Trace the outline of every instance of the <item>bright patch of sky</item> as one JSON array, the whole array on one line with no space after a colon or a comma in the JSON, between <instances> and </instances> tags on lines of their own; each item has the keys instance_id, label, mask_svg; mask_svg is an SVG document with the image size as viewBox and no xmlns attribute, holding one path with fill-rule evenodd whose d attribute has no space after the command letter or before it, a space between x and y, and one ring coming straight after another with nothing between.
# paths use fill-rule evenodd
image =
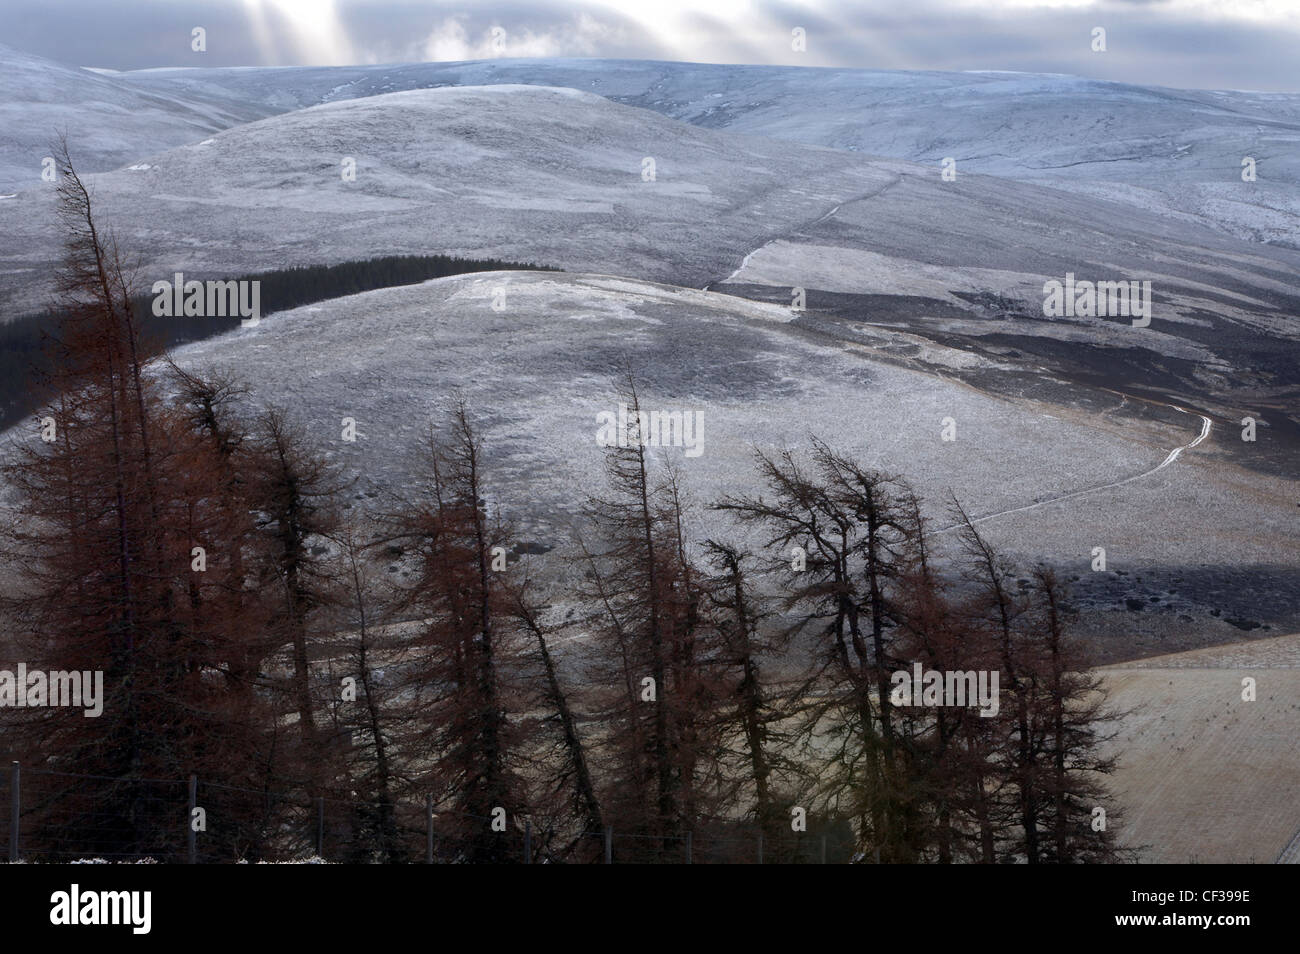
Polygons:
<instances>
[{"instance_id":1,"label":"bright patch of sky","mask_svg":"<svg viewBox=\"0 0 1300 954\"><path fill-rule=\"evenodd\" d=\"M907 0L571 0L131 0L0 0L0 43L76 65L126 69L167 66L327 65L514 57L599 57L895 69L980 70L1068 73L1098 78L1172 86L1300 91L1300 2L1296 0ZM190 31L198 25L207 30L207 52L191 51ZM1094 30L1106 30L1106 51L1094 50ZM804 48L794 42L796 28L804 31Z\"/></svg>"}]
</instances>

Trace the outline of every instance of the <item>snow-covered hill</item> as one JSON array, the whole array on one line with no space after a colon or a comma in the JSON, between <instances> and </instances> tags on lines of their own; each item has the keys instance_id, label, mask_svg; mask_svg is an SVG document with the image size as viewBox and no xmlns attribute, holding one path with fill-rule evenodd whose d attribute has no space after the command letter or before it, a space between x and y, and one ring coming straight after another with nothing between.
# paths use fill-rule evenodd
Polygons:
<instances>
[{"instance_id":1,"label":"snow-covered hill","mask_svg":"<svg viewBox=\"0 0 1300 954\"><path fill-rule=\"evenodd\" d=\"M456 279L431 296L398 289L269 318L259 327L194 346L334 432L338 418L353 416L377 438L356 468L388 489L403 485L398 460L447 391L492 386L476 403L489 416L508 477L537 508L535 531L598 480L598 447L572 444L575 424L613 401L612 371L630 348L649 392L707 410L709 452L690 462L705 500L746 472L749 444L798 442L814 430L879 463L916 476L933 500L958 487L977 514L1005 514L990 523L1018 553L1086 562L1094 544L1144 567L1146 580L1171 578L1188 562L1250 567L1251 599L1282 619L1293 569L1270 570L1293 518L1296 368L1300 363L1300 251L1248 242L1090 195L965 173L945 182L937 167L701 127L575 89L506 84L413 90L327 103L236 127L91 178L97 215L132 261L142 290L178 271L195 278L404 253L446 253L540 263L620 278ZM0 201L0 311L18 312L43 302L59 252L51 190L40 187ZM1151 281L1154 303L1149 327L1109 318L1044 316L1043 283L1072 274L1087 280ZM1236 422L1247 412L1261 419L1261 441L1236 441ZM646 291L645 280L726 292ZM1100 602L1122 605L1133 584L1119 582ZM944 417L959 422L958 442L938 440ZM1214 419L1214 433L1193 448L1204 414ZM807 290L806 311L791 313L795 287ZM1173 465L1154 470L1176 447L1189 447Z\"/></svg>"},{"instance_id":2,"label":"snow-covered hill","mask_svg":"<svg viewBox=\"0 0 1300 954\"><path fill-rule=\"evenodd\" d=\"M965 340L973 349L1027 357L1030 369L1103 375L1229 415L1246 412L1284 418L1299 358L1300 252L1230 239L1212 231L1085 195L973 174L944 182L937 168L702 128L572 89L501 85L417 90L325 104L261 120L93 178L97 213L133 260L143 289L180 271L195 277L228 276L287 264L330 263L379 255L435 252L533 262L792 302L795 287L808 291L809 326L833 338L871 346L872 327L896 325L941 341ZM52 191L46 187L0 201L1 312L20 313L44 301L58 252ZM1044 284L1071 275L1083 280L1151 282L1151 325L1100 317L1044 316Z\"/></svg>"},{"instance_id":3,"label":"snow-covered hill","mask_svg":"<svg viewBox=\"0 0 1300 954\"><path fill-rule=\"evenodd\" d=\"M380 254L448 252L526 261L699 285L728 276L750 250L854 196L881 190L894 181L893 173L852 154L706 130L570 89L500 86L420 90L328 104L237 127L195 144L147 157L123 170L93 177L98 213L130 252L144 255L143 279L179 270L235 273L288 263L328 263ZM49 282L49 264L57 255L52 189L35 189L0 202L0 267L10 272L11 312Z\"/></svg>"},{"instance_id":4,"label":"snow-covered hill","mask_svg":"<svg viewBox=\"0 0 1300 954\"><path fill-rule=\"evenodd\" d=\"M0 149L0 194L33 182L54 130L68 128L88 170L116 167L250 119L331 102L432 87L520 84L576 88L697 125L935 165L951 156L961 173L986 173L1099 195L1253 240L1300 246L1300 94L1181 90L1091 80L1057 74L923 72L722 65L620 60L529 59L343 67L168 69L103 74L76 70L0 47L0 114L6 134ZM1257 162L1257 181L1242 182L1242 161L1249 156Z\"/></svg>"},{"instance_id":5,"label":"snow-covered hill","mask_svg":"<svg viewBox=\"0 0 1300 954\"><path fill-rule=\"evenodd\" d=\"M1183 90L1092 80L1067 75L990 72L925 72L720 65L620 60L500 60L460 63L268 70L173 70L123 75L145 89L231 94L269 108L286 109L401 90L445 85L530 84L579 88L695 124L937 165L948 156L956 160L958 172L978 172L1087 192L1180 216L1250 240L1300 244L1300 93ZM1242 160L1257 160L1257 180L1242 181Z\"/></svg>"},{"instance_id":6,"label":"snow-covered hill","mask_svg":"<svg viewBox=\"0 0 1300 954\"><path fill-rule=\"evenodd\" d=\"M528 542L558 549L548 572L562 572L570 525L587 495L604 488L597 414L617 411L622 368L633 369L646 410L694 415L697 454L684 445L659 452L679 469L692 500L703 505L726 493L758 491L751 455L755 448L807 447L810 434L917 483L940 529L952 491L976 517L1015 510L980 525L992 539L1026 561L1049 560L1082 578L1077 595L1130 655L1179 615L1197 621L1202 638L1241 636L1215 615L1268 612L1267 619L1300 612L1270 590L1288 581L1265 571L1277 561L1292 519L1297 482L1250 475L1250 493L1241 493L1245 472L1205 442L1158 471L1171 448L1192 442L1201 424L1194 416L1109 395L1107 413L1094 413L1084 389L1067 406L990 396L942 373L970 355L934 346L906 366L889 354L916 345L900 332L879 332L878 349L851 346L811 333L788 309L712 293L602 276L511 271L450 278L342 298L270 316L257 326L179 349L182 366L227 368L248 383L255 398L286 406L349 473L358 476L357 506L381 505L409 486L429 421L442 419L455 394L465 397L484 433L494 499L512 514ZM1214 562L1217 574L1247 573L1253 583L1237 595L1172 583L1186 565ZM1122 598L1093 594L1103 577L1131 597L1152 588L1151 613L1128 612ZM732 533L715 515L700 511L698 533ZM1090 572L1093 546L1107 548L1110 573ZM356 420L357 441L342 440L342 418ZM955 421L956 441L942 440L946 418Z\"/></svg>"},{"instance_id":7,"label":"snow-covered hill","mask_svg":"<svg viewBox=\"0 0 1300 954\"><path fill-rule=\"evenodd\" d=\"M1300 633L1283 637L1168 655L1100 669L1111 707L1124 714L1108 747L1119 758L1113 789L1125 812L1118 829L1121 843L1140 849L1143 862L1180 864L1192 861L1204 864L1297 863L1299 842L1294 792L1300 784L1300 769L1295 758L1295 741L1300 732L1300 711L1293 702L1300 690ZM1243 679L1257 682L1258 698L1243 702Z\"/></svg>"},{"instance_id":8,"label":"snow-covered hill","mask_svg":"<svg viewBox=\"0 0 1300 954\"><path fill-rule=\"evenodd\" d=\"M48 59L29 55L0 44L0 195L42 185L42 159L52 155L51 145L61 133L66 133L76 159L86 171L103 171L127 164L146 154L201 139L213 132L275 113L252 100L217 89L193 93L177 88L147 88L122 81L118 76L65 66Z\"/></svg>"},{"instance_id":9,"label":"snow-covered hill","mask_svg":"<svg viewBox=\"0 0 1300 954\"><path fill-rule=\"evenodd\" d=\"M932 300L952 317L1008 309L1041 318L1044 279L1150 278L1166 306L1142 336L1093 321L1061 323L1095 335L1185 358L1207 358L1207 352L1169 341L1209 311L1284 338L1295 336L1282 314L1295 303L1298 253L1242 243L1096 198L968 174L946 183L935 168L709 130L570 89L507 85L419 90L325 104L245 125L93 178L99 213L131 253L143 256L143 279L178 271L235 273L286 263L326 263L378 254L441 251L495 256L686 284L757 284ZM0 203L11 310L34 299L58 250L50 190L37 188Z\"/></svg>"}]
</instances>

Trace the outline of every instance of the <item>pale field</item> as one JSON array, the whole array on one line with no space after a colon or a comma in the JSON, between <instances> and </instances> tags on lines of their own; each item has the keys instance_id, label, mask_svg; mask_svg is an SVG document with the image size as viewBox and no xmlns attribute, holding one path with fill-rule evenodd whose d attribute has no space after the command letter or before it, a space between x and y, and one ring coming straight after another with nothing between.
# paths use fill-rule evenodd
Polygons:
<instances>
[{"instance_id":1,"label":"pale field","mask_svg":"<svg viewBox=\"0 0 1300 954\"><path fill-rule=\"evenodd\" d=\"M1116 828L1122 844L1141 847L1141 861L1160 863L1271 863L1277 860L1300 827L1300 757L1300 633L1276 638L1196 650L1105 667L1101 670L1113 708L1136 710L1124 718L1113 744L1122 752L1119 768L1111 781L1116 800L1126 813ZM1256 680L1256 701L1242 701L1243 678ZM1300 861L1297 851L1287 851L1287 861Z\"/></svg>"}]
</instances>

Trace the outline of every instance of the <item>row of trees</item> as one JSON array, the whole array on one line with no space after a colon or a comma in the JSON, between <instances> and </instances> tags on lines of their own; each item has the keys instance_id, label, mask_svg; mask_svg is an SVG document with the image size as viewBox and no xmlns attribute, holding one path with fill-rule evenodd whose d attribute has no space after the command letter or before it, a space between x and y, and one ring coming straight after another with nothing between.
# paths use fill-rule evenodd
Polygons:
<instances>
[{"instance_id":1,"label":"row of trees","mask_svg":"<svg viewBox=\"0 0 1300 954\"><path fill-rule=\"evenodd\" d=\"M400 861L423 855L402 807L433 800L448 858L486 862L518 859L518 840L499 831L530 824L538 852L555 860L592 860L606 825L636 837L620 856L656 858L667 838L723 836L746 823L780 843L798 809L850 833L858 856L885 862L1078 862L1116 858L1112 834L1094 821L1098 806L1115 814L1099 781L1108 773L1099 689L1066 633L1067 597L1049 568L1018 578L956 504L959 574L941 572L920 502L904 480L874 471L816 441L808 454L758 455L765 494L727 498L710 505L762 545L702 538L678 476L634 440L608 451L608 491L588 505L582 532L562 549L581 558L575 583L546 560L524 559L506 521L484 503L497 498L469 409L459 404L423 447L421 479L382 511L348 519L345 480L282 410L256 407L233 378L148 363L115 245L96 231L88 196L69 164L59 193L69 241L62 282L67 317L57 341L56 394L42 422L43 438L20 445L5 474L21 500L7 529L5 570L20 577L3 606L17 655L35 669L104 670L108 695L98 720L71 709L5 710L0 747L27 764L88 775L96 818L50 809L36 837L36 847L142 854L175 846L175 823L144 810L148 780L198 775L247 792L294 791L346 801L354 860ZM1003 692L996 719L968 707L891 705L891 674L917 663L937 671L998 671ZM204 840L231 857L275 854L287 822L265 807L213 820ZM636 421L639 399L629 378L626 397Z\"/></svg>"}]
</instances>

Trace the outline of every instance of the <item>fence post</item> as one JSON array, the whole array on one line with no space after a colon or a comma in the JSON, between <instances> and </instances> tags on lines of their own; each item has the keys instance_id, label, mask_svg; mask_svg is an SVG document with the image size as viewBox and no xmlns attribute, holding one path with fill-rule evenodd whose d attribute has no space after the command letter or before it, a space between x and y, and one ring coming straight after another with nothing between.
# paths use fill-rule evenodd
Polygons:
<instances>
[{"instance_id":1,"label":"fence post","mask_svg":"<svg viewBox=\"0 0 1300 954\"><path fill-rule=\"evenodd\" d=\"M758 846L757 863L761 865L764 863L764 843L763 832L760 828L758 832Z\"/></svg>"},{"instance_id":2,"label":"fence post","mask_svg":"<svg viewBox=\"0 0 1300 954\"><path fill-rule=\"evenodd\" d=\"M19 859L20 792L20 765L18 760L12 761L10 785L11 791L10 820L11 824L9 846L9 863L16 863Z\"/></svg>"},{"instance_id":3,"label":"fence post","mask_svg":"<svg viewBox=\"0 0 1300 954\"><path fill-rule=\"evenodd\" d=\"M524 845L524 863L529 865L532 864L532 835L531 820L525 820Z\"/></svg>"},{"instance_id":4,"label":"fence post","mask_svg":"<svg viewBox=\"0 0 1300 954\"><path fill-rule=\"evenodd\" d=\"M688 830L685 834L685 842L686 864L693 864L693 833Z\"/></svg>"},{"instance_id":5,"label":"fence post","mask_svg":"<svg viewBox=\"0 0 1300 954\"><path fill-rule=\"evenodd\" d=\"M605 864L612 864L612 856L613 830L612 826L607 826L605 830Z\"/></svg>"},{"instance_id":6,"label":"fence post","mask_svg":"<svg viewBox=\"0 0 1300 954\"><path fill-rule=\"evenodd\" d=\"M431 794L426 794L426 864L433 864L434 856L433 800Z\"/></svg>"},{"instance_id":7,"label":"fence post","mask_svg":"<svg viewBox=\"0 0 1300 954\"><path fill-rule=\"evenodd\" d=\"M318 796L316 800L317 804L316 845L316 856L323 859L324 819L324 800L323 796Z\"/></svg>"},{"instance_id":8,"label":"fence post","mask_svg":"<svg viewBox=\"0 0 1300 954\"><path fill-rule=\"evenodd\" d=\"M195 810L197 806L197 774L191 774L189 778L188 795L188 810L186 822L187 842L187 864L196 864L196 833L194 827Z\"/></svg>"},{"instance_id":9,"label":"fence post","mask_svg":"<svg viewBox=\"0 0 1300 954\"><path fill-rule=\"evenodd\" d=\"M820 839L820 864L827 864L826 840L827 842L826 836L823 834Z\"/></svg>"}]
</instances>

